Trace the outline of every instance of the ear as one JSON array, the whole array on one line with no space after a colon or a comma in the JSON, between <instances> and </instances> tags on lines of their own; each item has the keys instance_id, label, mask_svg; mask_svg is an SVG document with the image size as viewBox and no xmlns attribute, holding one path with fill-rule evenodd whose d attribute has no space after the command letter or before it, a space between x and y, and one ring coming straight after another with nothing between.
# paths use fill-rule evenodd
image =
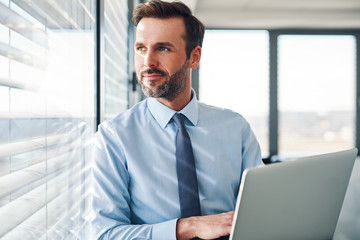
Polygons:
<instances>
[{"instance_id":1,"label":"ear","mask_svg":"<svg viewBox=\"0 0 360 240\"><path fill-rule=\"evenodd\" d=\"M190 60L190 66L192 69L196 69L198 66L200 62L202 48L199 46L198 46L194 48L191 53Z\"/></svg>"}]
</instances>

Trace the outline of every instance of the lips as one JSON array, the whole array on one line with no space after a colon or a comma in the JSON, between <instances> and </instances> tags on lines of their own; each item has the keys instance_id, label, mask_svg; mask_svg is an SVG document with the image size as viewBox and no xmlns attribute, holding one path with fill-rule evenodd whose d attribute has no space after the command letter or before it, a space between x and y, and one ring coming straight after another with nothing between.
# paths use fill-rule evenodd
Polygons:
<instances>
[{"instance_id":1,"label":"lips","mask_svg":"<svg viewBox=\"0 0 360 240\"><path fill-rule=\"evenodd\" d=\"M152 74L159 75L165 75L167 74L163 71L159 69L155 68L149 68L151 69L146 69L142 71L141 72L141 76L150 75L154 75Z\"/></svg>"},{"instance_id":2,"label":"lips","mask_svg":"<svg viewBox=\"0 0 360 240\"><path fill-rule=\"evenodd\" d=\"M147 69L142 71L140 75L141 75L142 79L151 80L156 80L160 78L162 78L167 75L166 74L164 71L154 68L150 69Z\"/></svg>"},{"instance_id":3,"label":"lips","mask_svg":"<svg viewBox=\"0 0 360 240\"><path fill-rule=\"evenodd\" d=\"M156 77L165 76L163 74L144 74L143 77Z\"/></svg>"},{"instance_id":4,"label":"lips","mask_svg":"<svg viewBox=\"0 0 360 240\"><path fill-rule=\"evenodd\" d=\"M146 74L142 76L142 78L143 80L152 81L158 80L164 77L164 75L160 74Z\"/></svg>"}]
</instances>

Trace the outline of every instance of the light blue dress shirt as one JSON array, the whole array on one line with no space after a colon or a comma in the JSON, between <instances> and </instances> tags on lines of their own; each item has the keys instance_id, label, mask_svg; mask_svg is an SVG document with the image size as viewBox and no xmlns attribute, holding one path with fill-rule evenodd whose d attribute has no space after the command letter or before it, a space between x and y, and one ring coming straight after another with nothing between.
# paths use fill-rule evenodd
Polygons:
<instances>
[{"instance_id":1,"label":"light blue dress shirt","mask_svg":"<svg viewBox=\"0 0 360 240\"><path fill-rule=\"evenodd\" d=\"M176 239L176 224L180 214L176 167L175 146L176 125L171 118L176 112L152 98L148 98L130 109L114 118L101 124L94 140L93 165L92 171L93 177L93 197L91 205L93 214L92 229L96 237L102 239L140 239L169 240ZM185 124L192 142L199 188L199 193L202 215L216 214L234 210L242 173L244 169L262 164L259 145L248 123L242 116L235 112L206 105L198 102L193 91L194 96L187 106L180 111L186 116Z\"/></svg>"}]
</instances>

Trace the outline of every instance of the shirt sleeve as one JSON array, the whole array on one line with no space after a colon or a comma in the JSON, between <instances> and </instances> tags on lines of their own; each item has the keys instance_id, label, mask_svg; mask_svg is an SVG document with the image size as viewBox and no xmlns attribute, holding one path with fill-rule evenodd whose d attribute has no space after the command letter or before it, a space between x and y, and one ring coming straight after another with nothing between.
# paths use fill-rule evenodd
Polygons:
<instances>
[{"instance_id":1,"label":"shirt sleeve","mask_svg":"<svg viewBox=\"0 0 360 240\"><path fill-rule=\"evenodd\" d=\"M92 175L91 183L92 189L91 206L91 215L90 220L93 239L109 239L116 240L138 239L169 240L176 239L176 229L177 219L170 220L162 223L136 225L131 223L130 198L130 194L128 188L130 180L124 155L113 131L106 122L105 124L100 125L99 130L96 134L93 142L92 165L91 171Z\"/></svg>"},{"instance_id":2,"label":"shirt sleeve","mask_svg":"<svg viewBox=\"0 0 360 240\"><path fill-rule=\"evenodd\" d=\"M243 136L242 157L243 160L242 165L242 173L245 169L261 165L263 165L260 147L255 135L252 130L249 124L246 120L244 120L245 122L242 136Z\"/></svg>"}]
</instances>

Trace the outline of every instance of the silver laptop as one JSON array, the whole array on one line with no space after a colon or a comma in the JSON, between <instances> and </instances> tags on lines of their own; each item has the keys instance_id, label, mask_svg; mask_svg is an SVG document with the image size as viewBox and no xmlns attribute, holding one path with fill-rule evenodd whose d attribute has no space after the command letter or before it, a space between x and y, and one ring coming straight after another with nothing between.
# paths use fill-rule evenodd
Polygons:
<instances>
[{"instance_id":1,"label":"silver laptop","mask_svg":"<svg viewBox=\"0 0 360 240\"><path fill-rule=\"evenodd\" d=\"M230 240L311 240L332 239L336 226L354 163L357 153L357 149L352 149L333 153L296 159L246 170L243 175L237 202L231 233Z\"/></svg>"}]
</instances>

